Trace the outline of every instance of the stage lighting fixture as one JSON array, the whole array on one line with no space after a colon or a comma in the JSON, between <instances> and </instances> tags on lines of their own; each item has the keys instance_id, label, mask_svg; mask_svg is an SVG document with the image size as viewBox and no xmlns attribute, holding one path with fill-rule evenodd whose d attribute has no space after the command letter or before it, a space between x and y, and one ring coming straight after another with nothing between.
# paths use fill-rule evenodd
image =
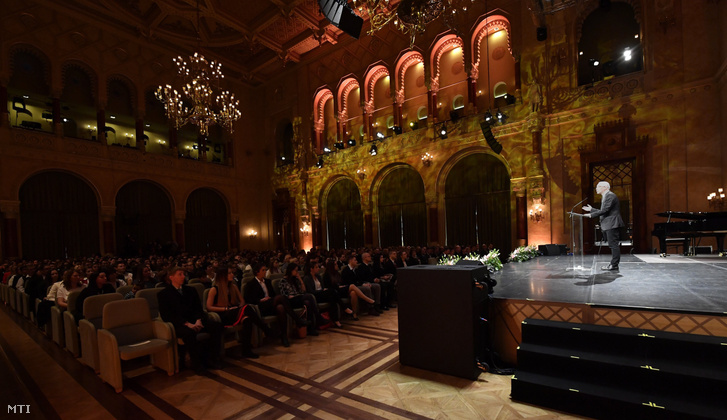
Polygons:
<instances>
[{"instance_id":1,"label":"stage lighting fixture","mask_svg":"<svg viewBox=\"0 0 727 420\"><path fill-rule=\"evenodd\" d=\"M397 135L403 134L402 133L402 128L399 126L394 126L393 128L393 132Z\"/></svg>"},{"instance_id":2,"label":"stage lighting fixture","mask_svg":"<svg viewBox=\"0 0 727 420\"><path fill-rule=\"evenodd\" d=\"M344 147L345 147L343 142L337 142L333 144L336 149L344 149Z\"/></svg>"},{"instance_id":3,"label":"stage lighting fixture","mask_svg":"<svg viewBox=\"0 0 727 420\"><path fill-rule=\"evenodd\" d=\"M377 146L374 144L370 147L369 153L371 156L376 156L378 152Z\"/></svg>"},{"instance_id":4,"label":"stage lighting fixture","mask_svg":"<svg viewBox=\"0 0 727 420\"><path fill-rule=\"evenodd\" d=\"M356 141L352 138L351 137L348 141L348 145L350 146L354 146L356 145Z\"/></svg>"},{"instance_id":5,"label":"stage lighting fixture","mask_svg":"<svg viewBox=\"0 0 727 420\"><path fill-rule=\"evenodd\" d=\"M332 24L351 36L358 39L362 29L363 19L354 13L353 9L348 5L346 0L318 0L320 10Z\"/></svg>"},{"instance_id":6,"label":"stage lighting fixture","mask_svg":"<svg viewBox=\"0 0 727 420\"><path fill-rule=\"evenodd\" d=\"M414 130L418 129L418 122L412 121L409 124L411 129Z\"/></svg>"},{"instance_id":7,"label":"stage lighting fixture","mask_svg":"<svg viewBox=\"0 0 727 420\"><path fill-rule=\"evenodd\" d=\"M323 167L323 160L321 156L315 166L320 169L321 168Z\"/></svg>"},{"instance_id":8,"label":"stage lighting fixture","mask_svg":"<svg viewBox=\"0 0 727 420\"><path fill-rule=\"evenodd\" d=\"M327 146L326 145L323 149L323 152L326 154L328 154L332 152L332 150Z\"/></svg>"},{"instance_id":9,"label":"stage lighting fixture","mask_svg":"<svg viewBox=\"0 0 727 420\"><path fill-rule=\"evenodd\" d=\"M377 138L380 139L384 139L384 137L385 137L383 133L379 132L377 132L376 135Z\"/></svg>"},{"instance_id":10,"label":"stage lighting fixture","mask_svg":"<svg viewBox=\"0 0 727 420\"><path fill-rule=\"evenodd\" d=\"M506 115L498 109L497 113L496 114L497 119L500 123L504 123L508 116Z\"/></svg>"},{"instance_id":11,"label":"stage lighting fixture","mask_svg":"<svg viewBox=\"0 0 727 420\"><path fill-rule=\"evenodd\" d=\"M446 124L443 124L439 132L440 138L443 139L447 139L448 137L447 133L448 133L447 129Z\"/></svg>"},{"instance_id":12,"label":"stage lighting fixture","mask_svg":"<svg viewBox=\"0 0 727 420\"><path fill-rule=\"evenodd\" d=\"M488 124L493 122L493 117L489 110L488 110L485 115L485 122L488 123Z\"/></svg>"}]
</instances>

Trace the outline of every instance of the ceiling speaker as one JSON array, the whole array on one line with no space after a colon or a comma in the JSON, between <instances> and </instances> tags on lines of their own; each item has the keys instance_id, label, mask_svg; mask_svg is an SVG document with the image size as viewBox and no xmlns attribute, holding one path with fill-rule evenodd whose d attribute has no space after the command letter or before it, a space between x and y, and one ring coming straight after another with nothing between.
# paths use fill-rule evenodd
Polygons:
<instances>
[{"instance_id":1,"label":"ceiling speaker","mask_svg":"<svg viewBox=\"0 0 727 420\"><path fill-rule=\"evenodd\" d=\"M332 24L351 36L358 39L360 35L363 23L363 19L354 13L345 0L318 0L321 11Z\"/></svg>"}]
</instances>

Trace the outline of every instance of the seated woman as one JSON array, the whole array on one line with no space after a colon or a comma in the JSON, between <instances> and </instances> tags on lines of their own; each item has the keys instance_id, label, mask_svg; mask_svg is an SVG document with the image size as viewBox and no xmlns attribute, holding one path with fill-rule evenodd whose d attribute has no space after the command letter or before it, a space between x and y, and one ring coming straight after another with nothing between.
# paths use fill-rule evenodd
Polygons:
<instances>
[{"instance_id":1,"label":"seated woman","mask_svg":"<svg viewBox=\"0 0 727 420\"><path fill-rule=\"evenodd\" d=\"M49 275L48 282L52 283L45 297L38 306L36 317L38 326L41 330L44 328L46 323L50 320L50 308L54 306L58 289L61 287L62 283L58 270L52 269Z\"/></svg>"},{"instance_id":2,"label":"seated woman","mask_svg":"<svg viewBox=\"0 0 727 420\"><path fill-rule=\"evenodd\" d=\"M287 266L285 275L281 280L279 284L280 294L288 298L293 308L306 308L307 318L311 323L308 327L308 334L314 336L318 335L316 325L320 326L329 323L320 314L314 296L306 291L305 287L299 273L299 267L295 262L290 262Z\"/></svg>"},{"instance_id":3,"label":"seated woman","mask_svg":"<svg viewBox=\"0 0 727 420\"><path fill-rule=\"evenodd\" d=\"M83 277L83 272L79 269L71 269L64 272L63 281L56 294L56 303L60 308L66 309L68 305L67 302L67 298L71 291L79 290L83 287L80 283Z\"/></svg>"},{"instance_id":4,"label":"seated woman","mask_svg":"<svg viewBox=\"0 0 727 420\"><path fill-rule=\"evenodd\" d=\"M89 283L87 287L83 289L77 299L74 313L74 317L77 325L80 320L84 318L83 311L83 304L86 298L97 295L111 293L115 293L115 290L113 286L107 282L107 273L103 271L92 273L89 277Z\"/></svg>"},{"instance_id":5,"label":"seated woman","mask_svg":"<svg viewBox=\"0 0 727 420\"><path fill-rule=\"evenodd\" d=\"M374 300L368 297L356 286L352 284L350 285L343 283L340 272L337 267L337 260L331 258L326 265L326 269L323 278L323 283L325 288L329 288L337 291L339 298L344 298L348 297L350 300L353 320L358 321L358 300L361 299L370 304L374 304Z\"/></svg>"},{"instance_id":6,"label":"seated woman","mask_svg":"<svg viewBox=\"0 0 727 420\"><path fill-rule=\"evenodd\" d=\"M319 263L311 261L304 266L304 272L303 283L307 291L315 296L319 303L329 303L331 306L328 312L331 321L337 328L342 328L339 318L339 312L343 305L340 297L336 290L329 287L325 287L319 275L320 267ZM346 313L350 315L354 312L349 308L345 308Z\"/></svg>"},{"instance_id":7,"label":"seated woman","mask_svg":"<svg viewBox=\"0 0 727 420\"><path fill-rule=\"evenodd\" d=\"M262 322L256 311L250 306L245 304L241 293L234 283L235 268L220 265L216 271L215 282L208 294L206 305L207 311L219 314L223 326L233 326L242 321L242 329L237 336L242 348L242 357L254 359L260 357L253 352L251 347L252 325L258 326L268 337L272 335L270 328Z\"/></svg>"},{"instance_id":8,"label":"seated woman","mask_svg":"<svg viewBox=\"0 0 727 420\"><path fill-rule=\"evenodd\" d=\"M137 269L134 278L134 285L139 284L143 289L148 288L155 288L158 281L153 275L151 268L147 265L140 265Z\"/></svg>"}]
</instances>

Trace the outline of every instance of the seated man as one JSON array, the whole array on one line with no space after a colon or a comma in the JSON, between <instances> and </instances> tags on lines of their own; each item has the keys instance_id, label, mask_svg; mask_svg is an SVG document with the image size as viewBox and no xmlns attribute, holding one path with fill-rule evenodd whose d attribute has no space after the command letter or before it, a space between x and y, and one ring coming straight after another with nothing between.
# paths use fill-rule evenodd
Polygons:
<instances>
[{"instance_id":1,"label":"seated man","mask_svg":"<svg viewBox=\"0 0 727 420\"><path fill-rule=\"evenodd\" d=\"M377 277L373 265L373 261L370 253L366 252L361 255L362 260L362 264L358 265L355 271L360 283L373 285L372 291L375 295L374 287L379 286L380 299L376 301L376 310L389 310L388 304L392 284L389 280L390 276L385 279L381 277Z\"/></svg>"},{"instance_id":2,"label":"seated man","mask_svg":"<svg viewBox=\"0 0 727 420\"><path fill-rule=\"evenodd\" d=\"M217 369L221 369L220 350L222 327L219 323L209 320L203 311L200 299L197 290L190 286L184 285L185 274L182 268L174 267L169 270L170 283L158 293L159 313L164 321L172 323L175 329L177 337L182 339L186 348L189 353L192 366L198 374L204 371L202 356L203 350L208 350L208 366ZM207 332L212 336L205 342L198 341L198 334ZM206 344L206 348L202 348L202 343Z\"/></svg>"},{"instance_id":3,"label":"seated man","mask_svg":"<svg viewBox=\"0 0 727 420\"><path fill-rule=\"evenodd\" d=\"M375 316L379 316L381 312L376 309L380 304L381 289L379 284L367 282L363 281L363 276L358 276L355 270L357 269L358 263L355 255L351 254L348 258L348 264L343 269L341 273L341 281L345 284L350 285L352 284L356 286L368 297L374 299L375 304L376 305L369 310L369 314Z\"/></svg>"},{"instance_id":4,"label":"seated man","mask_svg":"<svg viewBox=\"0 0 727 420\"><path fill-rule=\"evenodd\" d=\"M267 266L263 263L257 263L253 268L253 273L255 278L247 282L244 287L243 296L246 303L257 305L262 316L268 316L273 315L277 316L280 329L282 345L286 347L290 346L287 334L287 314L295 321L298 326L308 326L310 323L296 315L289 301L285 296L276 295L270 279L265 279L265 275L267 271Z\"/></svg>"}]
</instances>

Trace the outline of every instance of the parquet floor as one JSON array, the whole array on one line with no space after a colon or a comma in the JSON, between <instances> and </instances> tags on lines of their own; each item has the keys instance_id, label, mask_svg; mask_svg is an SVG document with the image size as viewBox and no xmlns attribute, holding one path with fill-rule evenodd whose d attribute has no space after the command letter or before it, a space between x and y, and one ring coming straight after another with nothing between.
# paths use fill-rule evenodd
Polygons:
<instances>
[{"instance_id":1,"label":"parquet floor","mask_svg":"<svg viewBox=\"0 0 727 420\"><path fill-rule=\"evenodd\" d=\"M336 419L483 419L492 420L529 419L573 419L578 417L510 401L510 377L483 373L476 382L403 366L398 363L397 315L395 308L379 317L362 316L360 322L346 321L343 329L331 329L321 332L320 336L293 340L289 349L271 341L256 350L261 356L258 360L235 359L229 351L222 370L209 370L203 377L186 369L171 377L153 368L140 365L125 367L124 392L117 394L91 371L54 343L29 322L3 306L0 311L0 410L4 416L5 406L27 405L30 413L22 418L89 419L122 418L146 419L282 419L305 418Z\"/></svg>"}]
</instances>

